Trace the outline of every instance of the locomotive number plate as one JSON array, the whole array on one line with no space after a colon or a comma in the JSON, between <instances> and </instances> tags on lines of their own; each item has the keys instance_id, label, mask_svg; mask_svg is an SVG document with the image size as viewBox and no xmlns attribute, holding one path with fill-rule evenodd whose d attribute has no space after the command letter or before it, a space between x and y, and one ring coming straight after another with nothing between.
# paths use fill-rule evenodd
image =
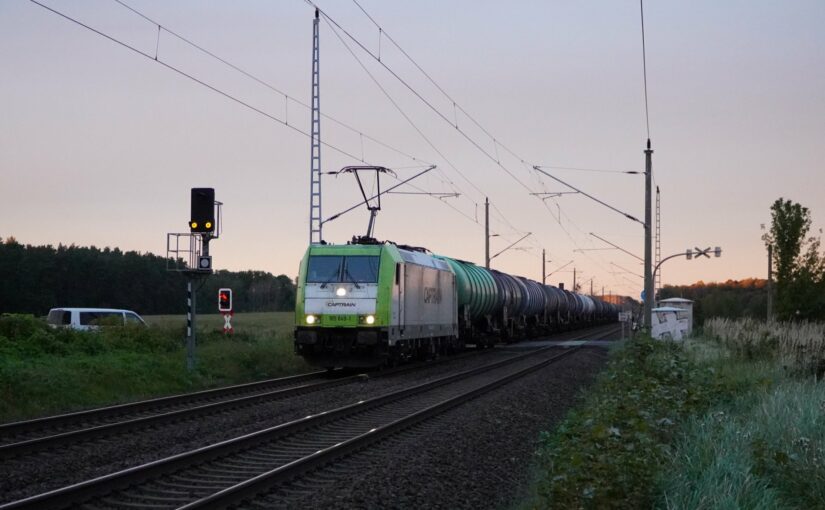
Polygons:
<instances>
[{"instance_id":1,"label":"locomotive number plate","mask_svg":"<svg viewBox=\"0 0 825 510\"><path fill-rule=\"evenodd\" d=\"M322 322L324 326L357 326L358 322L358 318L357 315L332 315L326 314L322 316Z\"/></svg>"}]
</instances>

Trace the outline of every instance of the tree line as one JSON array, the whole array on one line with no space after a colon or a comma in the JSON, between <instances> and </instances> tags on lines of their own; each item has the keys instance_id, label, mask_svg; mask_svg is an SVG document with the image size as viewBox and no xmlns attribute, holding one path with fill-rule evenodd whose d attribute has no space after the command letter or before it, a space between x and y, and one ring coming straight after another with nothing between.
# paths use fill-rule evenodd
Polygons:
<instances>
[{"instance_id":1,"label":"tree line","mask_svg":"<svg viewBox=\"0 0 825 510\"><path fill-rule=\"evenodd\" d=\"M659 299L678 297L693 300L694 320L697 324L701 324L705 318L718 317L729 318L750 317L760 319L765 319L767 311L767 279L748 278L741 280L728 280L724 282L711 282L707 283L700 281L690 285L673 286L666 285L660 289Z\"/></svg>"},{"instance_id":2,"label":"tree line","mask_svg":"<svg viewBox=\"0 0 825 510\"><path fill-rule=\"evenodd\" d=\"M182 274L167 271L167 260L154 254L105 248L58 245L33 246L20 244L13 236L4 240L0 237L0 313L27 313L43 315L52 307L98 307L130 309L145 315L185 313L186 308L186 281ZM233 290L233 304L236 312L268 311L289 311L294 309L295 297L295 285L289 277L261 271L230 271L222 270L194 283L198 291L197 309L199 313L217 313L217 291L224 286Z\"/></svg>"}]
</instances>

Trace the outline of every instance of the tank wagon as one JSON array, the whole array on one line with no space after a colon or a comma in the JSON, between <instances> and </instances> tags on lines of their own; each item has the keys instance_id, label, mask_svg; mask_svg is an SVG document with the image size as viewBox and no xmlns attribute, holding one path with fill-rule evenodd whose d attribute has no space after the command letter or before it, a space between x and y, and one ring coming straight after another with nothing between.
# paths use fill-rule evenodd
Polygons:
<instances>
[{"instance_id":1,"label":"tank wagon","mask_svg":"<svg viewBox=\"0 0 825 510\"><path fill-rule=\"evenodd\" d=\"M469 344L481 348L567 329L615 320L617 310L614 305L531 280L478 266L470 262L434 254L424 249L386 242L338 245L310 245L301 261L297 289L295 319L295 351L310 363L322 367L365 367L459 351Z\"/></svg>"}]
</instances>

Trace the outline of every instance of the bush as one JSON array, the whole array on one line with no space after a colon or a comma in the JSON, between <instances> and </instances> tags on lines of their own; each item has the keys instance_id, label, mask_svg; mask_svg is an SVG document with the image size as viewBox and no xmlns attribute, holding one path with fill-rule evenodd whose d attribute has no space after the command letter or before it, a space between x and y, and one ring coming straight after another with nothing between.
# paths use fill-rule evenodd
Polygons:
<instances>
[{"instance_id":1,"label":"bush","mask_svg":"<svg viewBox=\"0 0 825 510\"><path fill-rule=\"evenodd\" d=\"M21 314L2 314L0 317L0 335L9 339L28 338L37 331L49 330L44 321L38 319L31 315Z\"/></svg>"}]
</instances>

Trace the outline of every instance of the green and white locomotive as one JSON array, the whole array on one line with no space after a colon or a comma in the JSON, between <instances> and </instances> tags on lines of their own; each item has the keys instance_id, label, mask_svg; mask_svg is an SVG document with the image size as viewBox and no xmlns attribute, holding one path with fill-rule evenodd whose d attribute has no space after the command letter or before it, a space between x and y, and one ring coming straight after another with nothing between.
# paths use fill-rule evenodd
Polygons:
<instances>
[{"instance_id":1,"label":"green and white locomotive","mask_svg":"<svg viewBox=\"0 0 825 510\"><path fill-rule=\"evenodd\" d=\"M341 366L354 367L374 366L387 362L459 350L455 276L447 263L419 249L387 243L371 244L325 245L317 244L309 247L301 263L297 290L295 344L296 352L312 364L327 367Z\"/></svg>"}]
</instances>

